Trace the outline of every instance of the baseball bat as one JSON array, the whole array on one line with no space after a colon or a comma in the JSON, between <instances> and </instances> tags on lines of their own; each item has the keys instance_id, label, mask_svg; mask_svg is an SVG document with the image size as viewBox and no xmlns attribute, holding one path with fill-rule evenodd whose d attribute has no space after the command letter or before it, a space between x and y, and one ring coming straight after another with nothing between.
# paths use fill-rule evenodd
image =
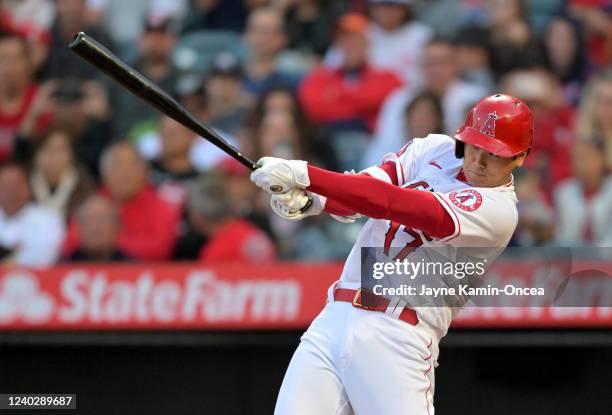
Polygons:
<instances>
[{"instance_id":1,"label":"baseball bat","mask_svg":"<svg viewBox=\"0 0 612 415\"><path fill-rule=\"evenodd\" d=\"M188 128L215 145L229 155L251 170L256 170L256 164L209 127L197 120L191 113L168 94L151 81L120 59L104 46L83 32L79 32L68 47L79 56L99 69L116 82L161 112Z\"/></svg>"},{"instance_id":2,"label":"baseball bat","mask_svg":"<svg viewBox=\"0 0 612 415\"><path fill-rule=\"evenodd\" d=\"M79 32L74 38L69 47L72 51L91 64L99 69L116 82L158 110L196 133L213 144L251 170L255 170L260 167L210 128L196 119L191 113L168 94L151 81L120 59L104 46L83 32ZM309 209L312 204L312 199L309 195L308 203L300 210L303 212ZM273 192L278 191L270 187Z\"/></svg>"}]
</instances>

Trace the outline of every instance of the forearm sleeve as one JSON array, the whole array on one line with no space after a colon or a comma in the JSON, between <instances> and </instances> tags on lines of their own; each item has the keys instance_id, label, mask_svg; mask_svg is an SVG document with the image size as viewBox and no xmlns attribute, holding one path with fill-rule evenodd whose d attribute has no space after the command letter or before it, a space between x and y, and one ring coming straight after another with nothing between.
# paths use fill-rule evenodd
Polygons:
<instances>
[{"instance_id":1,"label":"forearm sleeve","mask_svg":"<svg viewBox=\"0 0 612 415\"><path fill-rule=\"evenodd\" d=\"M372 167L361 172L359 175L363 175L385 181L397 185L398 183L397 171L395 162L389 161L377 166ZM333 215L342 216L352 216L358 213L355 210L348 208L337 201L328 197L325 206L324 211Z\"/></svg>"},{"instance_id":2,"label":"forearm sleeve","mask_svg":"<svg viewBox=\"0 0 612 415\"><path fill-rule=\"evenodd\" d=\"M334 215L347 217L355 215L357 212L344 206L333 199L327 198L325 205L324 212Z\"/></svg>"},{"instance_id":3,"label":"forearm sleeve","mask_svg":"<svg viewBox=\"0 0 612 415\"><path fill-rule=\"evenodd\" d=\"M349 210L377 219L387 219L421 231L434 238L443 238L453 234L456 226L450 215L434 195L426 191L398 187L367 175L348 175L332 172L309 165L308 172L311 184L307 190L325 196L335 204Z\"/></svg>"}]
</instances>

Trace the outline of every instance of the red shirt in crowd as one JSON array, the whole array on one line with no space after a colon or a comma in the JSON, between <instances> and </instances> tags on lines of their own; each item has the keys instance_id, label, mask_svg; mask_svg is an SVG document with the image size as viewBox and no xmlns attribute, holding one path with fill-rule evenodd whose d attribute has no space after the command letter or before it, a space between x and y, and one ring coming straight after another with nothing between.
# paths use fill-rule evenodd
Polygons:
<instances>
[{"instance_id":1,"label":"red shirt in crowd","mask_svg":"<svg viewBox=\"0 0 612 415\"><path fill-rule=\"evenodd\" d=\"M569 0L568 4L570 8L580 11L594 11L598 8L604 16L608 13L608 24L607 30L603 29L603 33L598 33L592 30L587 30L587 36L585 41L587 50L588 61L600 67L604 67L609 64L612 54L612 28L609 23L610 19L609 15L612 10L612 5L610 0Z\"/></svg>"},{"instance_id":2,"label":"red shirt in crowd","mask_svg":"<svg viewBox=\"0 0 612 415\"><path fill-rule=\"evenodd\" d=\"M562 181L571 176L571 149L575 141L574 125L575 121L575 110L569 107L565 107L534 117L534 141L531 153L525 161L525 168L539 171L543 179L543 189L548 201L551 200L553 189Z\"/></svg>"},{"instance_id":3,"label":"red shirt in crowd","mask_svg":"<svg viewBox=\"0 0 612 415\"><path fill-rule=\"evenodd\" d=\"M128 257L140 260L169 260L172 254L177 235L177 229L180 218L180 206L168 202L159 196L158 192L152 187L147 187L133 198L120 206L120 217L121 225L118 237L118 249L125 253ZM67 238L64 245L64 254L70 254L79 246L77 222L72 220ZM101 194L106 195L104 189Z\"/></svg>"},{"instance_id":4,"label":"red shirt in crowd","mask_svg":"<svg viewBox=\"0 0 612 415\"><path fill-rule=\"evenodd\" d=\"M201 250L199 255L199 259L204 262L233 262L244 263L267 262L276 260L277 254L274 245L267 235L248 221L241 219L232 219L222 226L218 231Z\"/></svg>"},{"instance_id":5,"label":"red shirt in crowd","mask_svg":"<svg viewBox=\"0 0 612 415\"><path fill-rule=\"evenodd\" d=\"M366 66L357 74L349 75L343 70L320 66L312 71L304 80L300 87L299 96L304 109L311 120L318 123L328 123L358 119L364 122L371 132L374 128L379 110L384 100L392 91L401 86L401 82L391 71L379 70Z\"/></svg>"},{"instance_id":6,"label":"red shirt in crowd","mask_svg":"<svg viewBox=\"0 0 612 415\"><path fill-rule=\"evenodd\" d=\"M15 112L11 114L7 114L4 109L0 106L0 163L9 158L13 151L16 135L36 96L39 88L36 84L31 84L27 89L19 109ZM36 131L42 131L50 124L51 120L50 114L44 114L36 121Z\"/></svg>"}]
</instances>

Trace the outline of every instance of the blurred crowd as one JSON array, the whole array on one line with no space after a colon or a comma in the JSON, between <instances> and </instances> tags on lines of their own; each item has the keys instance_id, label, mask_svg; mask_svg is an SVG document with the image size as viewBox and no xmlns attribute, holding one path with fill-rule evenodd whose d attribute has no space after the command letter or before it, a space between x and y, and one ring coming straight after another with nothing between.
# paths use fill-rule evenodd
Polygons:
<instances>
[{"instance_id":1,"label":"blurred crowd","mask_svg":"<svg viewBox=\"0 0 612 415\"><path fill-rule=\"evenodd\" d=\"M357 170L379 163L385 153L397 151L407 142L434 133L452 134L462 123L471 105L492 92L504 92L525 99L535 115L535 146L516 179L520 220L512 245L612 246L612 4L605 0L0 0L0 262L40 266L66 261L149 261L188 260L250 263L278 260L340 260L349 251L360 224L341 224L324 215L293 223L274 216L265 195L249 182L249 170L173 120L154 111L71 53L67 46L78 31L85 31L170 93L192 113L254 160L264 155L304 160L336 171Z\"/></svg>"}]
</instances>

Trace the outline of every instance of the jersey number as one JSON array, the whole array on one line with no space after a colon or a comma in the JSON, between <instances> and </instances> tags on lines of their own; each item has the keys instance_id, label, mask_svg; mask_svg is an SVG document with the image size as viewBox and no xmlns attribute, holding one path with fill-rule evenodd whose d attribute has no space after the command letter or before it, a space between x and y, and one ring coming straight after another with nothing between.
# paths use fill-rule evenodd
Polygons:
<instances>
[{"instance_id":1,"label":"jersey number","mask_svg":"<svg viewBox=\"0 0 612 415\"><path fill-rule=\"evenodd\" d=\"M405 227L403 231L413 237L413 240L405 245L401 250L393 259L396 260L403 260L412 252L423 244L423 240L419 234L413 229ZM390 256L390 251L391 245L401 225L401 224L394 222L390 222L389 229L385 235L384 250L384 255ZM415 189L419 188L424 190L430 187L426 182L421 182L423 181L407 186L407 188ZM423 233L423 235L427 241L431 241L434 239Z\"/></svg>"},{"instance_id":2,"label":"jersey number","mask_svg":"<svg viewBox=\"0 0 612 415\"><path fill-rule=\"evenodd\" d=\"M401 260L405 259L408 255L423 244L423 240L419 234L415 230L405 227L403 231L413 237L413 240L405 245L401 250L393 259L396 260ZM397 233L399 229L402 225L395 222L390 222L390 226L385 236L384 251L384 255L390 256L390 252L391 244ZM423 233L423 235L427 241L432 241L433 239L427 235Z\"/></svg>"}]
</instances>

